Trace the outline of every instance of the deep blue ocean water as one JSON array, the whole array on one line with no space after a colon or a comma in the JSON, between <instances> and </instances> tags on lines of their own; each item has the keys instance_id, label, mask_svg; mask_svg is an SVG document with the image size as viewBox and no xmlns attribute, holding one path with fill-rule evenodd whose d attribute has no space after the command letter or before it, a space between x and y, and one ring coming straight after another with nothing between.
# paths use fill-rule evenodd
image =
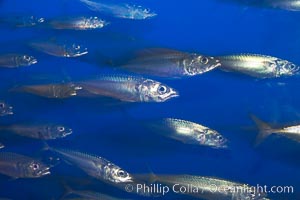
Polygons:
<instances>
[{"instance_id":1,"label":"deep blue ocean water","mask_svg":"<svg viewBox=\"0 0 300 200\"><path fill-rule=\"evenodd\" d=\"M73 134L63 139L49 142L53 146L79 150L104 157L131 173L186 174L216 177L252 185L283 186L293 186L294 194L269 194L270 199L286 199L293 200L300 199L300 162L299 158L300 148L299 143L280 137L270 137L260 146L256 148L252 145L258 131L248 113L253 113L266 121L280 125L300 122L300 112L299 77L293 77L261 80L236 73L228 73L216 70L192 78L176 80L157 79L177 89L180 93L180 97L163 103L130 103L111 105L96 99L75 98L71 99L48 99L28 94L8 92L10 88L30 83L37 83L70 81L97 75L108 69L100 60L105 57L119 58L138 48L159 47L170 48L190 52L197 52L207 55L222 55L238 53L255 53L275 56L300 64L300 29L299 25L300 13L282 10L257 7L249 7L219 0L192 0L160 1L143 0L129 2L149 8L157 13L156 17L146 20L128 20L103 17L112 23L101 30L89 31L70 31L36 27L22 28L12 27L4 22L0 24L0 40L1 46L0 53L13 52L25 52L35 56L39 60L38 64L26 68L12 69L1 69L0 78L1 98L14 106L14 115L1 118L1 124L44 122L49 122L65 124L73 129ZM230 150L224 150L188 145L153 134L138 123L139 119L150 119L172 117L196 122L217 130L230 140ZM36 179L21 179L13 180L4 175L0 177L0 197L15 199L58 199L65 192L61 182L62 176L84 180L87 176L78 168L62 162L51 169L51 177ZM25 1L15 0L1 0L0 5L0 18L18 15L31 15L47 18L86 15L102 17L101 14L91 11L75 0L57 0L47 1L29 0ZM89 55L78 58L62 58L50 56L29 48L27 44L33 39L58 38L71 40L85 45L89 50ZM45 159L45 154L40 152L43 147L42 142L22 138L2 139L6 146L2 151L12 151ZM80 189L92 189L120 197L136 199L148 199L130 195L109 185L99 183L95 186L87 187L75 184ZM169 194L160 199L194 199L187 196L176 196Z\"/></svg>"}]
</instances>

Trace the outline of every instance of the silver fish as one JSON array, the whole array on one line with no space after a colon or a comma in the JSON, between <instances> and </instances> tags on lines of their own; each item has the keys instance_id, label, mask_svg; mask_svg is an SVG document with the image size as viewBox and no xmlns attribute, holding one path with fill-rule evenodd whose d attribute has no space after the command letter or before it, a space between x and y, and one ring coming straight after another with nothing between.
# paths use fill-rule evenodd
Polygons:
<instances>
[{"instance_id":1,"label":"silver fish","mask_svg":"<svg viewBox=\"0 0 300 200\"><path fill-rule=\"evenodd\" d=\"M174 192L183 193L179 191L182 186L187 191L182 194L190 195L199 198L209 200L221 199L224 200L262 200L267 195L261 191L257 191L257 189L246 184L239 183L231 181L215 178L199 176L187 175L152 175L151 180L153 183L154 181L171 187Z\"/></svg>"},{"instance_id":2,"label":"silver fish","mask_svg":"<svg viewBox=\"0 0 300 200\"><path fill-rule=\"evenodd\" d=\"M0 101L0 116L11 115L13 114L13 107L9 105L3 101Z\"/></svg>"},{"instance_id":3,"label":"silver fish","mask_svg":"<svg viewBox=\"0 0 300 200\"><path fill-rule=\"evenodd\" d=\"M29 45L33 48L44 53L54 56L61 57L77 57L82 56L88 53L88 52L87 48L81 46L81 45L74 43L64 43L64 44L53 41L43 41L39 42L31 42Z\"/></svg>"},{"instance_id":4,"label":"silver fish","mask_svg":"<svg viewBox=\"0 0 300 200\"><path fill-rule=\"evenodd\" d=\"M50 174L49 167L43 163L33 158L18 154L9 152L0 152L0 173L9 176L13 178L38 178Z\"/></svg>"},{"instance_id":5,"label":"silver fish","mask_svg":"<svg viewBox=\"0 0 300 200\"><path fill-rule=\"evenodd\" d=\"M109 24L108 22L98 18L99 17L73 17L75 18L68 17L70 18L57 19L49 21L48 23L52 28L57 29L61 29L80 30L85 30L100 29Z\"/></svg>"},{"instance_id":6,"label":"silver fish","mask_svg":"<svg viewBox=\"0 0 300 200\"><path fill-rule=\"evenodd\" d=\"M114 98L122 101L129 102L163 102L175 97L179 96L178 92L172 88L166 85L159 82L153 80L140 77L124 75L104 75L92 80L84 81L77 83L83 90L87 91L93 95L97 95L102 96Z\"/></svg>"},{"instance_id":7,"label":"silver fish","mask_svg":"<svg viewBox=\"0 0 300 200\"><path fill-rule=\"evenodd\" d=\"M1 142L0 145L0 149L4 148L5 147Z\"/></svg>"},{"instance_id":8,"label":"silver fish","mask_svg":"<svg viewBox=\"0 0 300 200\"><path fill-rule=\"evenodd\" d=\"M63 98L67 98L78 95L77 94L77 91L81 89L83 89L82 88L78 86L71 83L66 83L62 84L55 84L35 85L27 85L12 89L11 91L22 92L28 93L44 97L49 98L59 98L59 99Z\"/></svg>"},{"instance_id":9,"label":"silver fish","mask_svg":"<svg viewBox=\"0 0 300 200\"><path fill-rule=\"evenodd\" d=\"M2 22L7 23L12 26L17 27L31 27L36 26L44 22L46 20L43 18L34 16L30 15L32 16L11 16L8 18L0 18L1 23Z\"/></svg>"},{"instance_id":10,"label":"silver fish","mask_svg":"<svg viewBox=\"0 0 300 200\"><path fill-rule=\"evenodd\" d=\"M5 55L0 55L0 67L10 68L14 68L26 66L29 66L37 63L37 59L32 56L27 55L23 54L3 54Z\"/></svg>"},{"instance_id":11,"label":"silver fish","mask_svg":"<svg viewBox=\"0 0 300 200\"><path fill-rule=\"evenodd\" d=\"M151 18L157 15L156 13L152 12L148 9L143 8L140 6L125 4L119 3L121 4L114 4L110 2L101 1L81 0L79 1L83 3L84 3L89 9L95 11L118 18L141 20L149 18Z\"/></svg>"},{"instance_id":12,"label":"silver fish","mask_svg":"<svg viewBox=\"0 0 300 200\"><path fill-rule=\"evenodd\" d=\"M300 125L289 126L279 127L277 128L273 127L267 123L257 118L256 116L252 115L250 116L254 122L255 122L259 129L259 133L256 139L256 143L254 144L258 145L263 142L266 138L272 134L276 134L279 135L284 136L293 140L297 142L300 142Z\"/></svg>"},{"instance_id":13,"label":"silver fish","mask_svg":"<svg viewBox=\"0 0 300 200\"><path fill-rule=\"evenodd\" d=\"M209 128L196 123L179 119L169 118L163 118L165 119L155 121L151 123L146 123L152 128L159 134L182 142L186 144L194 144L203 146L207 146L215 148L227 148L228 140L216 131Z\"/></svg>"},{"instance_id":14,"label":"silver fish","mask_svg":"<svg viewBox=\"0 0 300 200\"><path fill-rule=\"evenodd\" d=\"M137 56L124 65L121 66L121 68L135 73L169 78L179 78L193 76L202 74L220 66L221 65L219 61L213 57L210 57L194 53L188 53L169 49L155 48L150 49L145 49L137 53Z\"/></svg>"},{"instance_id":15,"label":"silver fish","mask_svg":"<svg viewBox=\"0 0 300 200\"><path fill-rule=\"evenodd\" d=\"M61 125L46 124L44 125L18 125L4 126L0 126L0 131L6 131L11 132L18 135L31 138L45 140L52 140L54 139L63 138L71 134L72 134L72 129L69 128Z\"/></svg>"},{"instance_id":16,"label":"silver fish","mask_svg":"<svg viewBox=\"0 0 300 200\"><path fill-rule=\"evenodd\" d=\"M290 76L294 75L300 71L300 67L286 60L283 60L279 58L264 55L252 54L236 54L238 55L219 56L218 58L221 63L220 69L226 71L243 73L244 74L259 78L275 78L285 76Z\"/></svg>"}]
</instances>

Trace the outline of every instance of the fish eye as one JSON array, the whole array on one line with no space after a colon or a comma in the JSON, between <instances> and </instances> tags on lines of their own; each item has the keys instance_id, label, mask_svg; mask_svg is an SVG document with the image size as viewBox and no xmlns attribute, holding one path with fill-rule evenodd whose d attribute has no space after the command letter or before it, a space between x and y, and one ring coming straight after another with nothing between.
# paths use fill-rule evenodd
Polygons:
<instances>
[{"instance_id":1,"label":"fish eye","mask_svg":"<svg viewBox=\"0 0 300 200\"><path fill-rule=\"evenodd\" d=\"M26 56L23 56L24 59L28 61L30 60L30 56L24 55Z\"/></svg>"},{"instance_id":2,"label":"fish eye","mask_svg":"<svg viewBox=\"0 0 300 200\"><path fill-rule=\"evenodd\" d=\"M60 126L61 127L56 128L59 129L57 130L61 132L65 130L65 128Z\"/></svg>"},{"instance_id":3,"label":"fish eye","mask_svg":"<svg viewBox=\"0 0 300 200\"><path fill-rule=\"evenodd\" d=\"M289 66L290 70L294 70L298 67L294 64L292 64Z\"/></svg>"},{"instance_id":4,"label":"fish eye","mask_svg":"<svg viewBox=\"0 0 300 200\"><path fill-rule=\"evenodd\" d=\"M80 45L77 45L73 44L73 48L76 50L80 50L81 46L80 48Z\"/></svg>"},{"instance_id":5,"label":"fish eye","mask_svg":"<svg viewBox=\"0 0 300 200\"><path fill-rule=\"evenodd\" d=\"M35 170L39 169L39 164L35 163L34 162L31 166L33 170Z\"/></svg>"},{"instance_id":6,"label":"fish eye","mask_svg":"<svg viewBox=\"0 0 300 200\"><path fill-rule=\"evenodd\" d=\"M202 57L200 60L201 63L206 64L208 63L209 59L206 57Z\"/></svg>"},{"instance_id":7,"label":"fish eye","mask_svg":"<svg viewBox=\"0 0 300 200\"><path fill-rule=\"evenodd\" d=\"M162 94L166 93L167 89L167 87L163 85L161 85L158 87L158 91L161 95Z\"/></svg>"},{"instance_id":8,"label":"fish eye","mask_svg":"<svg viewBox=\"0 0 300 200\"><path fill-rule=\"evenodd\" d=\"M4 108L5 107L4 103L0 103L0 108Z\"/></svg>"},{"instance_id":9,"label":"fish eye","mask_svg":"<svg viewBox=\"0 0 300 200\"><path fill-rule=\"evenodd\" d=\"M126 175L125 171L121 170L119 170L117 174L118 174L118 176L122 177L126 176Z\"/></svg>"}]
</instances>

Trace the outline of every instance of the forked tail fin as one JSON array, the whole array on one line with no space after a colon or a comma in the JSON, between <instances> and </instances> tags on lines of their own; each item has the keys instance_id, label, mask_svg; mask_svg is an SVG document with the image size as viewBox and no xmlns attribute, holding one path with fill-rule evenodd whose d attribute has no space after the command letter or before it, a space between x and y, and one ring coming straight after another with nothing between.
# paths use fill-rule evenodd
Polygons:
<instances>
[{"instance_id":1,"label":"forked tail fin","mask_svg":"<svg viewBox=\"0 0 300 200\"><path fill-rule=\"evenodd\" d=\"M255 145L256 146L257 146L261 143L270 135L274 132L274 129L267 123L259 119L259 118L252 114L250 114L251 119L255 122L259 130L259 132L256 138Z\"/></svg>"}]
</instances>

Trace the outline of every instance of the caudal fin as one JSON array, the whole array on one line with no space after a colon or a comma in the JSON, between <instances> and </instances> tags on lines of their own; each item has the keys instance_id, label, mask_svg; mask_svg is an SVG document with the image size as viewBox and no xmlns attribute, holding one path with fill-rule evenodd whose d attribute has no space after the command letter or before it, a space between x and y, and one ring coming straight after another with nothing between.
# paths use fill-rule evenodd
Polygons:
<instances>
[{"instance_id":1,"label":"caudal fin","mask_svg":"<svg viewBox=\"0 0 300 200\"><path fill-rule=\"evenodd\" d=\"M263 121L259 119L259 118L252 114L250 114L251 119L255 122L259 130L259 132L256 138L255 145L256 146L257 146L263 142L266 138L274 132L274 130L270 125Z\"/></svg>"}]
</instances>

